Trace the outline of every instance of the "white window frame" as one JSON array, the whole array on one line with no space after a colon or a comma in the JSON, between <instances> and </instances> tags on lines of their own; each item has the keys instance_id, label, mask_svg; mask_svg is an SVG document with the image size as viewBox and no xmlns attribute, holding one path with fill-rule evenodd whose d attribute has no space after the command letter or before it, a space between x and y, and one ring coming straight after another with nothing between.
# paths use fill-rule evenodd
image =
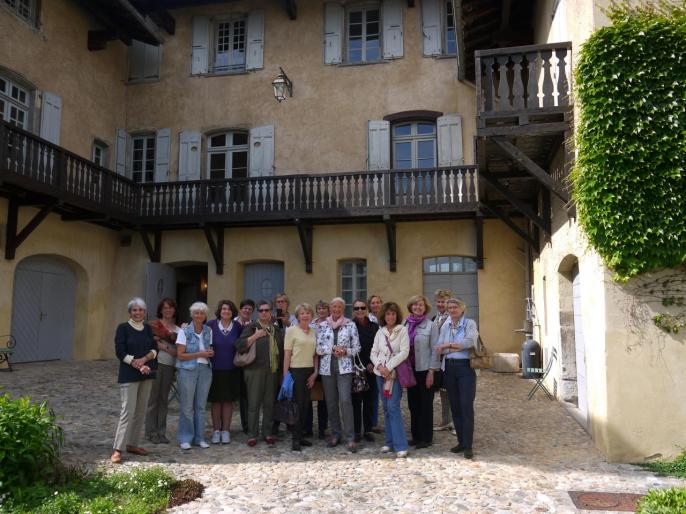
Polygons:
<instances>
[{"instance_id":1,"label":"white window frame","mask_svg":"<svg viewBox=\"0 0 686 514\"><path fill-rule=\"evenodd\" d=\"M437 127L435 121L419 120L394 122L391 128L391 142L392 164L392 169L401 169L397 166L396 155L396 143L411 143L411 167L402 169L417 169L421 167L418 164L418 142L433 141L434 155L434 161L430 167L436 167L438 157L437 154L438 150L437 141ZM434 128L433 134L417 134L417 124L432 124ZM411 126L411 133L407 136L395 136L396 128L407 125Z\"/></svg>"},{"instance_id":2,"label":"white window frame","mask_svg":"<svg viewBox=\"0 0 686 514\"><path fill-rule=\"evenodd\" d=\"M153 183L155 179L155 162L156 134L153 132L147 132L145 133L137 133L131 135L131 149L129 163L130 175L132 180L137 183ZM142 161L143 167L141 171L134 171L134 163L138 161L135 158L135 151L136 142L143 140L143 157ZM149 150L152 150L152 164L149 170L145 168L145 163L150 160L145 157ZM137 180L135 174L137 173L141 173L140 180ZM145 178L149 174L150 181Z\"/></svg>"},{"instance_id":3,"label":"white window frame","mask_svg":"<svg viewBox=\"0 0 686 514\"><path fill-rule=\"evenodd\" d=\"M32 107L32 93L30 89L16 82L5 75L0 75L0 79L5 83L4 89L0 89L0 118L25 130L30 130ZM17 113L22 112L24 118L22 124L18 123L17 116L12 117L12 108ZM20 99L23 94L23 100Z\"/></svg>"},{"instance_id":4,"label":"white window frame","mask_svg":"<svg viewBox=\"0 0 686 514\"><path fill-rule=\"evenodd\" d=\"M383 25L381 3L366 3L362 4L345 5L345 21L344 25L345 35L344 39L345 49L345 57L344 62L348 64L354 64L375 63L383 61ZM362 32L361 37L362 43L362 53L360 61L350 61L350 15L355 12L362 12L363 19L362 22ZM367 35L367 11L374 10L378 11L378 58L370 60L366 57L367 51L366 41Z\"/></svg>"},{"instance_id":5,"label":"white window frame","mask_svg":"<svg viewBox=\"0 0 686 514\"><path fill-rule=\"evenodd\" d=\"M37 0L0 0L0 4L5 8L21 19L33 25L37 25L38 4Z\"/></svg>"},{"instance_id":6,"label":"white window frame","mask_svg":"<svg viewBox=\"0 0 686 514\"><path fill-rule=\"evenodd\" d=\"M443 4L442 21L443 19L443 54L447 56L455 56L457 52L457 31L454 13L451 13L453 6L452 0L445 0ZM453 31L454 39L455 51L448 51L449 43L451 41L449 38L449 25L451 16L452 18Z\"/></svg>"},{"instance_id":7,"label":"white window frame","mask_svg":"<svg viewBox=\"0 0 686 514\"><path fill-rule=\"evenodd\" d=\"M210 36L211 46L209 56L210 74L216 75L229 74L246 73L248 50L248 18L247 14L241 13L235 13L230 15L213 18L210 22L210 28L211 32ZM229 35L229 46L233 46L235 37L236 25L240 21L243 25L243 60L242 64L236 64L231 62L231 51L227 52L228 58L226 69L218 69L217 62L220 24L230 24Z\"/></svg>"},{"instance_id":8,"label":"white window frame","mask_svg":"<svg viewBox=\"0 0 686 514\"><path fill-rule=\"evenodd\" d=\"M92 147L91 160L97 165L103 168L108 168L109 160L109 145L103 141L97 138L93 140Z\"/></svg>"},{"instance_id":9,"label":"white window frame","mask_svg":"<svg viewBox=\"0 0 686 514\"><path fill-rule=\"evenodd\" d=\"M250 173L250 135L248 131L240 130L229 130L227 131L214 132L207 135L207 152L206 162L207 178L211 180L211 156L217 154L225 154L225 160L224 178L233 178L233 154L239 152L246 152L246 167L245 178L249 177ZM212 147L211 145L213 137L223 135L226 137L227 145ZM233 145L233 136L238 133L246 136L246 143L241 145ZM231 139L231 144L227 143Z\"/></svg>"},{"instance_id":10,"label":"white window frame","mask_svg":"<svg viewBox=\"0 0 686 514\"><path fill-rule=\"evenodd\" d=\"M352 318L352 304L357 299L363 299L367 298L368 285L367 282L368 274L367 261L364 259L348 259L339 261L339 284L340 296L345 300L345 315ZM344 278L351 278L352 288L348 289L344 288ZM357 287L357 278L364 278L365 289ZM352 274L345 274L344 269L346 265L351 265ZM358 273L358 265L364 265L364 273ZM348 298L346 298L346 293L350 293Z\"/></svg>"}]
</instances>

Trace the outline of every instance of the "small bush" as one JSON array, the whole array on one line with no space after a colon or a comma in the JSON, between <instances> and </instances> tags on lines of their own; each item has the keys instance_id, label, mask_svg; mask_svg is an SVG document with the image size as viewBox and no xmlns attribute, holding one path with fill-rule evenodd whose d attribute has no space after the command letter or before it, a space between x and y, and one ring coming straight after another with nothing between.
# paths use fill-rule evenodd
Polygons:
<instances>
[{"instance_id":1,"label":"small bush","mask_svg":"<svg viewBox=\"0 0 686 514\"><path fill-rule=\"evenodd\" d=\"M636 514L669 514L682 513L686 512L686 488L674 488L665 490L652 490L643 498L638 502Z\"/></svg>"},{"instance_id":2,"label":"small bush","mask_svg":"<svg viewBox=\"0 0 686 514\"><path fill-rule=\"evenodd\" d=\"M60 448L63 443L63 431L57 423L55 413L44 403L34 403L28 398L12 399L8 394L0 395L0 492L8 491L17 486L28 485L41 478L46 473L50 473L58 462Z\"/></svg>"},{"instance_id":3,"label":"small bush","mask_svg":"<svg viewBox=\"0 0 686 514\"><path fill-rule=\"evenodd\" d=\"M643 467L657 474L667 476L672 476L686 478L686 450L673 460L669 461L658 461L639 464Z\"/></svg>"}]
</instances>

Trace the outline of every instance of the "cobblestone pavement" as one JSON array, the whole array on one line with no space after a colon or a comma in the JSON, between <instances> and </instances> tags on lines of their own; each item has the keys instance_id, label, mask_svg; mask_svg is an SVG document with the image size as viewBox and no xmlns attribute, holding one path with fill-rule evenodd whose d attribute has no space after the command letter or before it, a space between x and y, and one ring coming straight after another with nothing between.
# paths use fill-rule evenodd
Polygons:
<instances>
[{"instance_id":1,"label":"cobblestone pavement","mask_svg":"<svg viewBox=\"0 0 686 514\"><path fill-rule=\"evenodd\" d=\"M242 512L486 512L577 512L566 491L572 490L643 493L652 488L686 485L686 481L655 476L631 465L607 464L588 436L561 405L539 394L531 401L525 399L532 382L513 376L486 372L479 376L476 407L475 460L469 461L448 451L456 442L449 432L437 432L433 447L411 452L406 460L378 453L383 441L368 443L353 456L342 447L327 449L323 441L314 440L314 446L297 455L290 451L290 438L286 433L273 449L261 443L252 449L245 444L246 437L240 430L239 417L234 415L231 444L203 450L196 448L183 453L176 444L162 445L145 444L151 455L142 457L126 454L122 470L142 465L161 464L178 478L193 478L207 485L203 498L172 511L196 513ZM59 417L67 438L63 454L67 461L112 469L109 458L119 412L118 389L116 383L117 361L104 361L19 364L12 373L0 373L0 390L48 401ZM168 418L168 438L174 440L178 418L178 405L174 402ZM435 412L440 414L440 402L436 394ZM410 420L405 409L406 426Z\"/></svg>"}]
</instances>

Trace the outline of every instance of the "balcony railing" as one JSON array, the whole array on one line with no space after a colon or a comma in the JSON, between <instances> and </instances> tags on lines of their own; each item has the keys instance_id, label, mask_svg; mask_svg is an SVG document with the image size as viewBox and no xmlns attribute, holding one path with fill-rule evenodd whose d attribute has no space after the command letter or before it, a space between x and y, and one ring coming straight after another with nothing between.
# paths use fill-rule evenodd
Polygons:
<instances>
[{"instance_id":1,"label":"balcony railing","mask_svg":"<svg viewBox=\"0 0 686 514\"><path fill-rule=\"evenodd\" d=\"M572 42L557 43L476 51L477 117L494 117L566 111L572 103L570 82L572 61Z\"/></svg>"},{"instance_id":2,"label":"balcony railing","mask_svg":"<svg viewBox=\"0 0 686 514\"><path fill-rule=\"evenodd\" d=\"M156 225L187 225L207 222L230 223L283 221L294 218L330 219L385 215L421 215L429 213L447 213L473 209L478 201L478 176L476 167L471 166L308 175L291 175L236 179L138 184L16 127L0 123L0 180L33 192L56 198L62 203L129 223Z\"/></svg>"}]
</instances>

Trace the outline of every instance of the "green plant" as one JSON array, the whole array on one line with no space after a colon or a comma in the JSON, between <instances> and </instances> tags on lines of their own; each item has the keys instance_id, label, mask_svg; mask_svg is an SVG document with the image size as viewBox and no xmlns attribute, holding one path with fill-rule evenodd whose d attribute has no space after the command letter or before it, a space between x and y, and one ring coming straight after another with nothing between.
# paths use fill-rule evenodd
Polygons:
<instances>
[{"instance_id":1,"label":"green plant","mask_svg":"<svg viewBox=\"0 0 686 514\"><path fill-rule=\"evenodd\" d=\"M55 413L44 403L34 403L28 398L13 399L6 393L0 396L0 493L17 486L30 484L53 470L58 462L60 448L63 442L63 431L57 423Z\"/></svg>"},{"instance_id":2,"label":"green plant","mask_svg":"<svg viewBox=\"0 0 686 514\"><path fill-rule=\"evenodd\" d=\"M574 197L578 207L579 221L593 246L619 279L625 279L653 269L674 267L686 262L686 108L686 4L670 5L665 3L638 6L616 5L608 11L612 24L595 32L582 47L575 72L576 94L579 104L577 143L578 155L573 173Z\"/></svg>"},{"instance_id":3,"label":"green plant","mask_svg":"<svg viewBox=\"0 0 686 514\"><path fill-rule=\"evenodd\" d=\"M659 475L682 477L680 478L686 478L686 450L681 453L681 454L671 461L658 461L643 463L639 465Z\"/></svg>"},{"instance_id":4,"label":"green plant","mask_svg":"<svg viewBox=\"0 0 686 514\"><path fill-rule=\"evenodd\" d=\"M652 490L643 498L638 502L636 514L669 514L682 513L686 512L686 488L674 488L665 490Z\"/></svg>"}]
</instances>

